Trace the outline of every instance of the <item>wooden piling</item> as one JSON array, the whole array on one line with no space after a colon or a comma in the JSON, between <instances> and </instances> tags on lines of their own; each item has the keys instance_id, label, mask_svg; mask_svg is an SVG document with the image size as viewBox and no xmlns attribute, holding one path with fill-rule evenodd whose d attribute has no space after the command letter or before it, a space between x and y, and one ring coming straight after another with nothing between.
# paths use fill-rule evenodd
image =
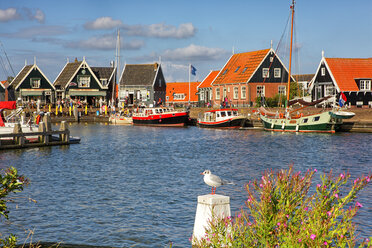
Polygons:
<instances>
[{"instance_id":1,"label":"wooden piling","mask_svg":"<svg viewBox=\"0 0 372 248\"><path fill-rule=\"evenodd\" d=\"M15 144L17 144L21 146L24 144L24 137L22 136L14 136L13 141L14 139ZM14 127L13 132L15 134L21 134L23 133L22 130L20 123L16 123Z\"/></svg>"}]
</instances>

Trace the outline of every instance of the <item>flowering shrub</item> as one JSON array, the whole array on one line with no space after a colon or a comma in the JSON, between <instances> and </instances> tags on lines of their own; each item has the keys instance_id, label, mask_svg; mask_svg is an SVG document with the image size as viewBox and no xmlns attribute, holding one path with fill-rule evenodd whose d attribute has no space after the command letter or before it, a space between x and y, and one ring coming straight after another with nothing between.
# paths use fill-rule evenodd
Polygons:
<instances>
[{"instance_id":1,"label":"flowering shrub","mask_svg":"<svg viewBox=\"0 0 372 248\"><path fill-rule=\"evenodd\" d=\"M222 219L212 218L209 228L206 232L205 237L200 240L193 240L194 247L355 247L356 243L360 243L360 247L372 246L371 238L363 240L358 239L356 232L356 227L352 220L362 206L361 202L355 201L357 193L365 187L372 180L372 175L364 176L349 183L350 173L343 173L337 176L330 173L321 175L321 184L316 185L315 191L310 191L312 180L316 170L311 171L294 173L291 165L288 170L281 170L275 173L271 170L265 171L262 178L246 185L248 196L246 203L248 210L241 210L233 220L228 218Z\"/></svg>"},{"instance_id":2,"label":"flowering shrub","mask_svg":"<svg viewBox=\"0 0 372 248\"><path fill-rule=\"evenodd\" d=\"M19 176L17 171L14 167L10 167L2 173L0 173L0 217L2 216L8 219L9 212L7 208L7 202L11 200L9 197L9 193L16 193L22 191L24 187L28 182L23 176ZM0 233L0 247L14 247L17 241L16 236L12 235L4 239L2 237L2 233Z\"/></svg>"}]
</instances>

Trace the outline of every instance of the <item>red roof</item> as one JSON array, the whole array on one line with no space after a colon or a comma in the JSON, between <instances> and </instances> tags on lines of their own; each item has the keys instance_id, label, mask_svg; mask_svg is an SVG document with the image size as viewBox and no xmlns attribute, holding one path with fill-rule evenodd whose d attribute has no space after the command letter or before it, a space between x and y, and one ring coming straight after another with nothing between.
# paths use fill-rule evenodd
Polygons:
<instances>
[{"instance_id":1,"label":"red roof","mask_svg":"<svg viewBox=\"0 0 372 248\"><path fill-rule=\"evenodd\" d=\"M364 58L325 58L327 64L337 84L341 91L360 91L356 83L355 79L364 79L362 78L371 79L372 77L372 58L362 59Z\"/></svg>"},{"instance_id":2,"label":"red roof","mask_svg":"<svg viewBox=\"0 0 372 248\"><path fill-rule=\"evenodd\" d=\"M213 84L223 84L238 83L247 82L252 75L268 53L271 49L264 49L266 50L261 50L243 53L233 54L220 73L214 81Z\"/></svg>"},{"instance_id":3,"label":"red roof","mask_svg":"<svg viewBox=\"0 0 372 248\"><path fill-rule=\"evenodd\" d=\"M217 76L219 72L220 71L211 71L203 81L199 84L198 88L208 88L213 86L211 85L213 81Z\"/></svg>"},{"instance_id":4,"label":"red roof","mask_svg":"<svg viewBox=\"0 0 372 248\"><path fill-rule=\"evenodd\" d=\"M188 102L189 100L189 82L176 82L168 83L167 81L166 86L166 95L168 99L167 102ZM196 95L197 91L197 86L201 83L199 82L190 82L190 101L193 102L197 102L198 100L198 96ZM178 99L174 99L175 94L178 94L179 98Z\"/></svg>"}]
</instances>

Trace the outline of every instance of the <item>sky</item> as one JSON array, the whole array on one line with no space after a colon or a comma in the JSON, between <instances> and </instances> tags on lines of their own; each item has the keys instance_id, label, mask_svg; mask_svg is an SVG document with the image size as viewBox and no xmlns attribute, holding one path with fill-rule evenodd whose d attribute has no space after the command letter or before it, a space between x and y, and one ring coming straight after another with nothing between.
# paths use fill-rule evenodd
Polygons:
<instances>
[{"instance_id":1,"label":"sky","mask_svg":"<svg viewBox=\"0 0 372 248\"><path fill-rule=\"evenodd\" d=\"M278 49L278 53L283 62L287 64L289 39L287 22L289 21L291 0L160 0L156 1L142 0L66 0L62 1L40 0L0 0L0 81L17 74L25 64L36 63L49 80L53 83L67 61L82 60L84 56L89 66L110 66L110 62L115 60L117 39L117 30L120 30L120 65L122 71L124 64L143 64L160 62L167 82L189 82L189 63L197 69L196 76L191 75L190 81L202 81L211 70L220 70L225 64L233 53L240 53L270 48L272 42L273 49ZM295 52L292 70L295 74L308 74L315 73L324 50L325 57L354 58L372 58L372 0L297 0L295 7Z\"/></svg>"}]
</instances>

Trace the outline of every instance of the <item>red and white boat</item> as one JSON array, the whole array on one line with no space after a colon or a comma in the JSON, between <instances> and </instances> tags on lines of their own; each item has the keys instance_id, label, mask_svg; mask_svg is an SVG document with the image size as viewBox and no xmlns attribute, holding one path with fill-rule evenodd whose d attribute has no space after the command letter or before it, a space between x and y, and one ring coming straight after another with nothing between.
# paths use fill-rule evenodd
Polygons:
<instances>
[{"instance_id":1,"label":"red and white boat","mask_svg":"<svg viewBox=\"0 0 372 248\"><path fill-rule=\"evenodd\" d=\"M236 109L219 109L215 110L205 111L202 117L198 119L198 123L199 127L208 128L239 128L242 126L243 122L246 118L243 116L239 115L238 110Z\"/></svg>"},{"instance_id":2,"label":"red and white boat","mask_svg":"<svg viewBox=\"0 0 372 248\"><path fill-rule=\"evenodd\" d=\"M186 111L177 111L172 108L168 107L155 107L153 108L141 108L134 112L132 118L134 125L138 125L161 126L181 126L179 127L185 126L189 119L189 112L185 110Z\"/></svg>"}]
</instances>

